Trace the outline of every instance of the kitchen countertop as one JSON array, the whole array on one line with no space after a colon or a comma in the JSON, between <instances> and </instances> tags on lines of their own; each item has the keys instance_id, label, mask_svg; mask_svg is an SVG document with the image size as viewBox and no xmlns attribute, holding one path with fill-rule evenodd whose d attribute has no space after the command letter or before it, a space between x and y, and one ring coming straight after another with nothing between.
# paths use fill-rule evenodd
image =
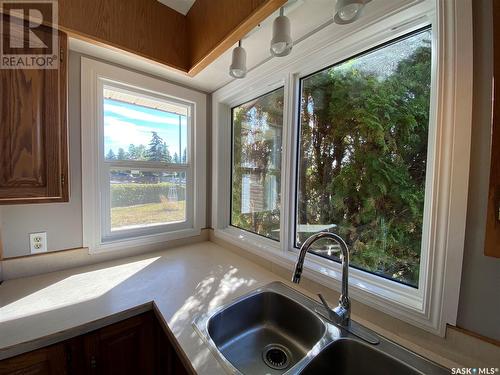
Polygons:
<instances>
[{"instance_id":1,"label":"kitchen countertop","mask_svg":"<svg viewBox=\"0 0 500 375\"><path fill-rule=\"evenodd\" d=\"M196 372L202 374L219 374L224 372L218 361L193 328L192 320L200 314L214 309L248 292L273 281L280 281L292 286L289 281L282 278L253 262L213 242L201 242L195 244L153 253L24 278L9 280L0 285L0 360L76 336L154 308L159 316L164 321L175 338L179 347ZM310 297L310 293L293 284L294 288Z\"/></svg>"},{"instance_id":2,"label":"kitchen countertop","mask_svg":"<svg viewBox=\"0 0 500 375\"><path fill-rule=\"evenodd\" d=\"M140 312L150 310L153 303L195 370L201 374L215 374L224 372L216 359L193 329L192 321L199 314L211 310L245 293L270 282L281 279L263 268L212 242L202 242L193 245L77 268L30 277L5 281L0 286L0 360L5 358L54 343L96 328L96 324L103 325L103 318L109 324Z\"/></svg>"}]
</instances>

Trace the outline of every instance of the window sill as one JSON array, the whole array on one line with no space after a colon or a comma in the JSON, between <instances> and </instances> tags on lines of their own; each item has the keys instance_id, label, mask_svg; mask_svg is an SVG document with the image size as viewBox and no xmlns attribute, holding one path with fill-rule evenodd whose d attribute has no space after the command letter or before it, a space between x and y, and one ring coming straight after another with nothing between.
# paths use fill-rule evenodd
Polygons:
<instances>
[{"instance_id":1,"label":"window sill","mask_svg":"<svg viewBox=\"0 0 500 375\"><path fill-rule=\"evenodd\" d=\"M169 241L181 239L201 235L201 229L188 228L165 233L161 233L126 239L122 239L113 241L101 242L94 244L85 244L89 249L89 253L92 254L122 250L137 247L144 247L146 251L153 245Z\"/></svg>"},{"instance_id":2,"label":"window sill","mask_svg":"<svg viewBox=\"0 0 500 375\"><path fill-rule=\"evenodd\" d=\"M437 335L441 333L429 318L425 310L423 294L417 289L367 273L350 267L349 274L349 293L353 299ZM214 234L217 238L267 260L290 271L291 276L297 257L297 251L281 251L279 244L251 233L232 227L216 230ZM340 292L341 269L340 264L315 256L310 255L305 259L303 276L313 281Z\"/></svg>"}]
</instances>

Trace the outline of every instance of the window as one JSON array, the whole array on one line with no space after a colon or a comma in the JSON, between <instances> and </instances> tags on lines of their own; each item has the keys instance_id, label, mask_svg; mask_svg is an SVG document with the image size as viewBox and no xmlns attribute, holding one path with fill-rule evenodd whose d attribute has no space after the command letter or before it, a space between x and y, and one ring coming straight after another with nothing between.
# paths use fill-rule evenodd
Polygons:
<instances>
[{"instance_id":1,"label":"window","mask_svg":"<svg viewBox=\"0 0 500 375\"><path fill-rule=\"evenodd\" d=\"M431 80L431 31L427 29L413 34L305 77L300 80L300 119L296 219L296 248L315 231L331 228L349 243L352 266L413 286L418 288L420 254L421 250L426 180ZM320 256L336 258L337 249L318 245L314 251Z\"/></svg>"},{"instance_id":2,"label":"window","mask_svg":"<svg viewBox=\"0 0 500 375\"><path fill-rule=\"evenodd\" d=\"M128 247L146 251L166 241L199 235L205 226L206 178L206 98L205 94L122 68L82 57L82 169L83 243L93 252L124 249Z\"/></svg>"},{"instance_id":3,"label":"window","mask_svg":"<svg viewBox=\"0 0 500 375\"><path fill-rule=\"evenodd\" d=\"M471 17L469 8L451 9L438 2L407 6L390 1L351 28L327 25L303 37L294 47L294 53L285 59L272 59L252 68L252 76L231 82L212 94L213 134L212 223L216 237L292 271L303 240L317 231L328 230L338 232L349 244L351 267L349 277L351 296L365 304L432 332L443 334L447 323L456 323L467 204L468 166L470 155L472 70ZM278 145L279 173L265 172L266 178L257 179L253 165L246 171L245 147L253 148L252 132L259 129L260 123L252 124L253 106L257 109L278 86L283 104L269 106L274 112L279 111L282 122L275 139L268 138L268 145ZM337 245L318 242L304 263L306 276L328 287L339 286L341 275ZM268 178L275 175L277 188ZM239 128L237 115L244 119ZM267 120L266 110L262 110L262 117Z\"/></svg>"},{"instance_id":4,"label":"window","mask_svg":"<svg viewBox=\"0 0 500 375\"><path fill-rule=\"evenodd\" d=\"M232 108L232 158L231 225L279 241L280 235L280 209L281 159L284 89L280 88L258 98Z\"/></svg>"},{"instance_id":5,"label":"window","mask_svg":"<svg viewBox=\"0 0 500 375\"><path fill-rule=\"evenodd\" d=\"M111 239L144 233L150 233L165 230L161 226L186 222L186 200L189 194L185 187L190 185L190 166L187 140L191 118L191 105L149 96L142 93L104 85L103 92L104 161L102 165L107 185L102 192L102 207L106 207L104 214L104 239Z\"/></svg>"}]
</instances>

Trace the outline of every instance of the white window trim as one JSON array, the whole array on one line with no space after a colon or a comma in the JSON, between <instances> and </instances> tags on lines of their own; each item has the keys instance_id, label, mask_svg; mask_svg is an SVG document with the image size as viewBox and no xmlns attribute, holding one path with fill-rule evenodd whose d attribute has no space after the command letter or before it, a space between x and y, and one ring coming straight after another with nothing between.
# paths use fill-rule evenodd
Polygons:
<instances>
[{"instance_id":1,"label":"white window trim","mask_svg":"<svg viewBox=\"0 0 500 375\"><path fill-rule=\"evenodd\" d=\"M212 222L216 236L291 270L297 257L293 244L295 149L297 116L289 106L299 95L297 82L299 77L319 70L345 58L427 25L433 25L433 92L431 102L431 121L435 123L430 132L429 154L433 161L428 169L423 245L426 249L421 258L421 275L418 290L413 288L351 268L350 273L350 294L357 300L435 334L444 335L447 323L455 325L457 313L464 242L469 173L472 94L472 6L470 0L442 1L436 0L406 1L389 3L385 9L380 8L377 13L343 29L343 34L332 37L329 27L325 27L302 44L296 45L290 57L271 60L250 71L245 79L232 82L213 94L213 153ZM257 97L282 85L285 87L284 130L283 136L281 232L286 234L279 243L245 231L229 226L231 127L230 110L233 106ZM340 291L340 265L318 257L308 256L306 260L304 273L308 278Z\"/></svg>"},{"instance_id":2,"label":"white window trim","mask_svg":"<svg viewBox=\"0 0 500 375\"><path fill-rule=\"evenodd\" d=\"M206 95L200 92L176 85L153 77L87 58L81 58L81 112L82 144L82 200L83 222L83 243L92 253L144 246L146 251L148 245L199 235L205 226L206 193ZM188 139L188 150L192 184L186 188L190 191L191 201L186 204L186 221L182 223L174 223L160 226L166 230L160 233L148 234L137 230L137 237L118 239L103 241L103 228L101 224L104 219L100 190L103 177L101 165L103 151L100 146L102 135L102 102L102 86L104 82L114 86L136 90L182 102L191 106L193 114ZM178 165L172 164L170 170L180 169Z\"/></svg>"}]
</instances>

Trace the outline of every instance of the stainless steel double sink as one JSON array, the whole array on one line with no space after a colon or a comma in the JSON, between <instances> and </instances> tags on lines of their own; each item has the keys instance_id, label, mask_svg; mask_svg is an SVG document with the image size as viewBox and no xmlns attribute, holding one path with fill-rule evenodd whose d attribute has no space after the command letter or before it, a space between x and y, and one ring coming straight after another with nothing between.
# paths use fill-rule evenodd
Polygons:
<instances>
[{"instance_id":1,"label":"stainless steel double sink","mask_svg":"<svg viewBox=\"0 0 500 375\"><path fill-rule=\"evenodd\" d=\"M200 316L193 323L196 329L227 371L234 374L331 374L359 375L364 374L379 375L450 374L448 370L370 331L378 340L378 344L371 344L329 321L324 306L280 282L274 282L256 290L216 310Z\"/></svg>"}]
</instances>

